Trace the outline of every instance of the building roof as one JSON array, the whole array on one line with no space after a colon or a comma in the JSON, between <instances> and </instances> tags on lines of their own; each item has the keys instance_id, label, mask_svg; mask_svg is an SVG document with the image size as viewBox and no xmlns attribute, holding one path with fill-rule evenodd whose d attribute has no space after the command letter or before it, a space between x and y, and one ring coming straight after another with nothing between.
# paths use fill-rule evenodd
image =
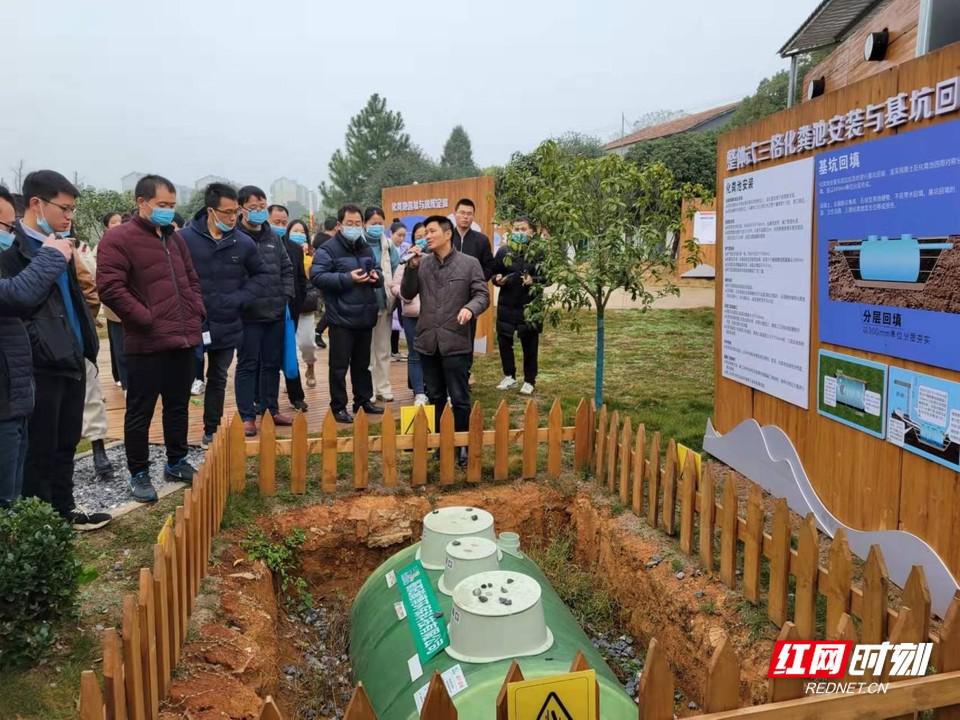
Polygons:
<instances>
[{"instance_id":1,"label":"building roof","mask_svg":"<svg viewBox=\"0 0 960 720\"><path fill-rule=\"evenodd\" d=\"M806 21L794 33L780 50L779 54L783 57L804 53L835 44L844 40L876 6L880 4L881 0L823 0Z\"/></svg>"},{"instance_id":2,"label":"building roof","mask_svg":"<svg viewBox=\"0 0 960 720\"><path fill-rule=\"evenodd\" d=\"M739 101L701 112L680 117L660 124L647 127L604 145L604 150L611 150L622 147L632 145L638 142L655 139L697 130L701 126L727 114L732 113L740 103Z\"/></svg>"}]
</instances>

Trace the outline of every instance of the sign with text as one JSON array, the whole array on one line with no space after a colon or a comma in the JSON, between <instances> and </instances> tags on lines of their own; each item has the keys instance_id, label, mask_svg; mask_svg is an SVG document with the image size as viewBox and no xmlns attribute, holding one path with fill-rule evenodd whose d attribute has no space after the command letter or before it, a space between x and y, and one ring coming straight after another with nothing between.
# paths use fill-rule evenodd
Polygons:
<instances>
[{"instance_id":1,"label":"sign with text","mask_svg":"<svg viewBox=\"0 0 960 720\"><path fill-rule=\"evenodd\" d=\"M960 371L957 337L960 333L960 216L957 212L960 190L960 122L952 122L858 145L855 149L825 153L817 158L818 272L819 331L820 340Z\"/></svg>"},{"instance_id":2,"label":"sign with text","mask_svg":"<svg viewBox=\"0 0 960 720\"><path fill-rule=\"evenodd\" d=\"M421 663L425 663L449 644L449 639L442 612L425 570L419 561L415 561L398 571L399 587L408 622Z\"/></svg>"},{"instance_id":3,"label":"sign with text","mask_svg":"<svg viewBox=\"0 0 960 720\"><path fill-rule=\"evenodd\" d=\"M593 669L522 682L509 683L507 687L508 720L598 720L597 713L598 695L596 673Z\"/></svg>"},{"instance_id":4,"label":"sign with text","mask_svg":"<svg viewBox=\"0 0 960 720\"><path fill-rule=\"evenodd\" d=\"M806 409L808 405L813 168L814 160L810 158L727 179L724 184L722 375Z\"/></svg>"},{"instance_id":5,"label":"sign with text","mask_svg":"<svg viewBox=\"0 0 960 720\"><path fill-rule=\"evenodd\" d=\"M887 381L887 366L869 360L820 349L819 353L818 374L818 413L879 438L884 439L885 420L884 405Z\"/></svg>"},{"instance_id":6,"label":"sign with text","mask_svg":"<svg viewBox=\"0 0 960 720\"><path fill-rule=\"evenodd\" d=\"M960 472L960 383L900 368L889 368L887 440L903 449Z\"/></svg>"}]
</instances>

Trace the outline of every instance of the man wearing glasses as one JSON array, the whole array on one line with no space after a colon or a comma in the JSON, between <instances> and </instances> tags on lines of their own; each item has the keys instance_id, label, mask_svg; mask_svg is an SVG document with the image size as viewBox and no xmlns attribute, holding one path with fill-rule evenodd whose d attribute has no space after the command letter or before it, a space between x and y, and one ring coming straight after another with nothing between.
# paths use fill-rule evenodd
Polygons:
<instances>
[{"instance_id":1,"label":"man wearing glasses","mask_svg":"<svg viewBox=\"0 0 960 720\"><path fill-rule=\"evenodd\" d=\"M266 272L262 259L253 241L237 227L239 213L238 194L231 186L221 183L211 183L204 191L204 205L185 226L181 233L187 245L200 281L207 316L203 328L203 342L207 360L207 372L204 396L204 425L201 447L207 448L221 423L228 370L233 360L234 352L243 339L243 312L256 298L261 291L259 285Z\"/></svg>"},{"instance_id":2,"label":"man wearing glasses","mask_svg":"<svg viewBox=\"0 0 960 720\"><path fill-rule=\"evenodd\" d=\"M452 244L455 249L465 254L476 258L480 264L484 280L489 282L493 274L494 260L489 239L485 234L473 229L476 211L475 203L470 198L460 198L455 207L455 230L452 237ZM472 368L473 358L473 349L477 326L477 318L473 317L470 322L470 357L469 361L470 373L469 383L473 384Z\"/></svg>"},{"instance_id":3,"label":"man wearing glasses","mask_svg":"<svg viewBox=\"0 0 960 720\"><path fill-rule=\"evenodd\" d=\"M81 435L85 397L85 358L96 363L98 344L96 332L77 281L72 260L64 272L60 273L53 288L25 321L31 339L35 395L34 410L27 427L28 443L23 472L23 495L37 497L48 502L78 530L91 530L105 525L112 518L104 513L88 513L76 507L73 497L74 454ZM15 225L13 243L0 257L0 275L14 277L29 268L48 239L68 232L75 214L79 191L62 175L50 169L28 174L22 186L26 206L23 219Z\"/></svg>"}]
</instances>

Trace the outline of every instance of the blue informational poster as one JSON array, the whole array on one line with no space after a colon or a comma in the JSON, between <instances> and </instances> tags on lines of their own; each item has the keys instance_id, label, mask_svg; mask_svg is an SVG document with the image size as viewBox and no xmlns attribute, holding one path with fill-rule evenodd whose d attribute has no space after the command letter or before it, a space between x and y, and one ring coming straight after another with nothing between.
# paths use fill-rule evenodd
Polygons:
<instances>
[{"instance_id":1,"label":"blue informational poster","mask_svg":"<svg viewBox=\"0 0 960 720\"><path fill-rule=\"evenodd\" d=\"M816 188L819 340L960 371L960 122L954 121L818 155L815 163Z\"/></svg>"},{"instance_id":2,"label":"blue informational poster","mask_svg":"<svg viewBox=\"0 0 960 720\"><path fill-rule=\"evenodd\" d=\"M960 384L935 377L899 368L889 367L888 375L887 403L888 407L887 440L895 445L960 472Z\"/></svg>"}]
</instances>

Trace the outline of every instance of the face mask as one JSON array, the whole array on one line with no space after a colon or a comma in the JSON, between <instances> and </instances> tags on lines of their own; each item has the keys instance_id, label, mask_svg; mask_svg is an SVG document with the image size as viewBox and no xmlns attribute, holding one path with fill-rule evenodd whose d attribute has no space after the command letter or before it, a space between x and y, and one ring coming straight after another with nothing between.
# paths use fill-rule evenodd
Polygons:
<instances>
[{"instance_id":1,"label":"face mask","mask_svg":"<svg viewBox=\"0 0 960 720\"><path fill-rule=\"evenodd\" d=\"M286 227L282 226L271 225L271 228L274 234L278 237L283 237L286 233Z\"/></svg>"},{"instance_id":2,"label":"face mask","mask_svg":"<svg viewBox=\"0 0 960 720\"><path fill-rule=\"evenodd\" d=\"M302 233L290 233L290 240L298 244L303 245L306 243L306 235Z\"/></svg>"},{"instance_id":3,"label":"face mask","mask_svg":"<svg viewBox=\"0 0 960 720\"><path fill-rule=\"evenodd\" d=\"M155 225L161 227L169 226L173 222L175 214L175 210L171 208L162 208L156 207L151 209L150 218L150 222Z\"/></svg>"},{"instance_id":4,"label":"face mask","mask_svg":"<svg viewBox=\"0 0 960 720\"><path fill-rule=\"evenodd\" d=\"M510 238L512 242L517 243L526 243L529 237L524 233L512 232Z\"/></svg>"},{"instance_id":5,"label":"face mask","mask_svg":"<svg viewBox=\"0 0 960 720\"><path fill-rule=\"evenodd\" d=\"M221 232L224 233L228 232L234 229L235 225L233 224L227 224L220 221L216 211L211 209L214 219L216 228Z\"/></svg>"},{"instance_id":6,"label":"face mask","mask_svg":"<svg viewBox=\"0 0 960 720\"><path fill-rule=\"evenodd\" d=\"M353 242L357 241L361 236L363 232L362 228L354 226L343 226L341 231L345 238Z\"/></svg>"},{"instance_id":7,"label":"face mask","mask_svg":"<svg viewBox=\"0 0 960 720\"><path fill-rule=\"evenodd\" d=\"M54 232L52 228L43 215L41 210L41 213L37 221L37 224L41 231L46 234L53 234Z\"/></svg>"},{"instance_id":8,"label":"face mask","mask_svg":"<svg viewBox=\"0 0 960 720\"><path fill-rule=\"evenodd\" d=\"M375 240L379 240L383 235L384 227L382 224L375 224L367 227L365 231L366 236L371 239Z\"/></svg>"},{"instance_id":9,"label":"face mask","mask_svg":"<svg viewBox=\"0 0 960 720\"><path fill-rule=\"evenodd\" d=\"M64 239L70 237L70 231L68 230L69 231L57 232L56 234L59 238Z\"/></svg>"},{"instance_id":10,"label":"face mask","mask_svg":"<svg viewBox=\"0 0 960 720\"><path fill-rule=\"evenodd\" d=\"M247 210L247 220L250 225L259 225L265 223L268 217L268 213L266 209L261 210Z\"/></svg>"},{"instance_id":11,"label":"face mask","mask_svg":"<svg viewBox=\"0 0 960 720\"><path fill-rule=\"evenodd\" d=\"M0 231L0 250L7 250L12 244L16 236L12 233L7 231Z\"/></svg>"},{"instance_id":12,"label":"face mask","mask_svg":"<svg viewBox=\"0 0 960 720\"><path fill-rule=\"evenodd\" d=\"M426 238L422 238L418 240L416 240L414 244L418 247L422 249L426 249L427 245L427 241Z\"/></svg>"}]
</instances>

